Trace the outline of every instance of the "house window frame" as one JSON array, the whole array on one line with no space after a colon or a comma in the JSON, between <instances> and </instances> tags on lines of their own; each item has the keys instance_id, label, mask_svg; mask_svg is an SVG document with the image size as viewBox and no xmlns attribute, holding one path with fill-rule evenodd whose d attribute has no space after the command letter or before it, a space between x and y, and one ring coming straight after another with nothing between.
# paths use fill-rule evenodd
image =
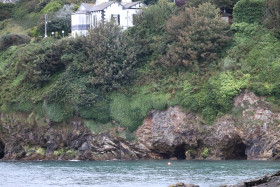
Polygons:
<instances>
[{"instance_id":1,"label":"house window frame","mask_svg":"<svg viewBox=\"0 0 280 187\"><path fill-rule=\"evenodd\" d=\"M120 24L120 14L111 14L111 20L114 20L119 26Z\"/></svg>"}]
</instances>

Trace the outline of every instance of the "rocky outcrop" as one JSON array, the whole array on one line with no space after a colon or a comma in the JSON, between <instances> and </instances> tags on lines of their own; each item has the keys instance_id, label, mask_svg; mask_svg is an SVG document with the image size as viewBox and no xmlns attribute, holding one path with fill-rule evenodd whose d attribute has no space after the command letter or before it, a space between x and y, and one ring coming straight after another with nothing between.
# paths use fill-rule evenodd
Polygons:
<instances>
[{"instance_id":1,"label":"rocky outcrop","mask_svg":"<svg viewBox=\"0 0 280 187\"><path fill-rule=\"evenodd\" d=\"M280 113L273 112L263 97L258 97L249 91L245 91L234 98L234 107L231 114L228 114L220 118L212 125L207 125L193 112L184 112L177 106L168 108L166 111L151 111L149 115L144 119L143 124L139 127L135 133L137 141L131 142L117 135L112 131L108 131L101 133L95 133L89 130L82 120L78 118L67 122L57 124L51 123L46 118L44 123L36 121L33 114L0 114L0 159L11 160L65 159L98 160L127 159L125 160L146 158L163 159L212 159L216 160L225 159L250 159L255 160L280 159ZM116 130L121 129L116 123Z\"/></svg>"},{"instance_id":2,"label":"rocky outcrop","mask_svg":"<svg viewBox=\"0 0 280 187\"><path fill-rule=\"evenodd\" d=\"M214 125L204 125L195 114L191 112L187 113L182 112L177 106L171 107L166 111L151 111L150 115L145 119L143 125L139 127L136 133L138 140L148 149L161 158L172 158L176 157L180 159L253 159L278 159L280 152L279 125L280 114L272 112L269 108L268 103L265 102L265 98L256 96L251 92L245 91L234 99L234 106L232 114L224 116L216 121Z\"/></svg>"},{"instance_id":3,"label":"rocky outcrop","mask_svg":"<svg viewBox=\"0 0 280 187\"><path fill-rule=\"evenodd\" d=\"M0 151L0 157L3 149L4 149L4 156L3 160L31 160L54 159L64 159L93 160L104 160L123 159L127 160L144 158L148 157L145 148L127 141L120 137L116 136L110 131L98 134L91 132L81 120L75 119L68 123L65 122L61 124L44 124L40 125L38 124L22 123L22 119L27 117L22 114L13 114L7 115L1 114Z\"/></svg>"},{"instance_id":4,"label":"rocky outcrop","mask_svg":"<svg viewBox=\"0 0 280 187\"><path fill-rule=\"evenodd\" d=\"M247 181L241 182L235 185L230 185L220 186L223 187L251 187L255 186L260 187L276 187L280 186L280 171L278 171L278 172L272 175L267 175L260 177L256 179L249 180Z\"/></svg>"}]
</instances>

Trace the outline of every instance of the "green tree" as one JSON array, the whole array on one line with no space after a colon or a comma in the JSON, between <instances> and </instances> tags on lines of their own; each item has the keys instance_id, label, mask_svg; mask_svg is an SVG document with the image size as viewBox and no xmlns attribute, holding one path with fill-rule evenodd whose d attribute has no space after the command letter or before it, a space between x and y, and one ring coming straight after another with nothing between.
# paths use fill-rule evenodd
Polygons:
<instances>
[{"instance_id":1,"label":"green tree","mask_svg":"<svg viewBox=\"0 0 280 187\"><path fill-rule=\"evenodd\" d=\"M87 57L88 58L86 62L82 64L82 72L88 73L92 84L97 87L101 87L103 89L110 90L118 87L132 76L133 67L137 64L136 53L133 41L124 34L120 27L111 21L110 23L103 23L96 27L91 31L90 30L89 36L79 39L82 41L84 49L83 49Z\"/></svg>"},{"instance_id":2,"label":"green tree","mask_svg":"<svg viewBox=\"0 0 280 187\"><path fill-rule=\"evenodd\" d=\"M280 1L278 0L266 0L265 3L265 10L263 22L266 27L271 30L279 37L280 37Z\"/></svg>"},{"instance_id":3,"label":"green tree","mask_svg":"<svg viewBox=\"0 0 280 187\"><path fill-rule=\"evenodd\" d=\"M143 10L140 14L137 15L135 20L134 25L128 32L131 37L135 40L135 42L138 46L138 59L141 61L148 61L152 59L156 59L161 52L164 47L164 40L162 40L162 36L166 33L164 29L166 25L167 20L174 14L177 12L176 5L165 0L160 0L157 4L151 5L147 8Z\"/></svg>"},{"instance_id":4,"label":"green tree","mask_svg":"<svg viewBox=\"0 0 280 187\"><path fill-rule=\"evenodd\" d=\"M212 4L217 6L218 8L225 9L230 9L232 10L235 4L239 0L187 0L187 5L190 7L197 7L202 4L208 2Z\"/></svg>"},{"instance_id":5,"label":"green tree","mask_svg":"<svg viewBox=\"0 0 280 187\"><path fill-rule=\"evenodd\" d=\"M234 7L233 12L234 22L241 23L239 22L256 23L254 22L260 23L263 17L264 9L264 0L239 0Z\"/></svg>"},{"instance_id":6,"label":"green tree","mask_svg":"<svg viewBox=\"0 0 280 187\"><path fill-rule=\"evenodd\" d=\"M229 40L231 39L229 31L229 25L224 21L220 17L219 10L209 3L205 3L196 8L194 7L186 8L176 16L174 16L168 20L166 31L167 31L167 39L169 43L166 55L163 56L160 61L164 66L171 67L190 67L198 65L201 66L212 61L216 59L220 56L221 51L226 47Z\"/></svg>"},{"instance_id":7,"label":"green tree","mask_svg":"<svg viewBox=\"0 0 280 187\"><path fill-rule=\"evenodd\" d=\"M11 17L12 9L13 11L14 5L12 4L6 4L0 3L0 21L2 21Z\"/></svg>"}]
</instances>

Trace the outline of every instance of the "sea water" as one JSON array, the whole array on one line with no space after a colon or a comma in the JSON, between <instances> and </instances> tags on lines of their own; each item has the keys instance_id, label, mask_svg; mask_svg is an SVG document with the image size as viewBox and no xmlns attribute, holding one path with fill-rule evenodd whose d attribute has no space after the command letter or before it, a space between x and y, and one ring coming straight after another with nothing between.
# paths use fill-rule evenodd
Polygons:
<instances>
[{"instance_id":1,"label":"sea water","mask_svg":"<svg viewBox=\"0 0 280 187\"><path fill-rule=\"evenodd\" d=\"M163 187L180 182L197 184L201 187L212 187L227 184L235 184L241 181L254 178L273 173L280 170L280 162L276 161L249 161L245 160L219 161L181 161L159 160L140 160L138 161L44 161L22 162L0 162L0 186L10 187L31 186L78 186L111 187ZM169 161L172 165L167 165Z\"/></svg>"}]
</instances>

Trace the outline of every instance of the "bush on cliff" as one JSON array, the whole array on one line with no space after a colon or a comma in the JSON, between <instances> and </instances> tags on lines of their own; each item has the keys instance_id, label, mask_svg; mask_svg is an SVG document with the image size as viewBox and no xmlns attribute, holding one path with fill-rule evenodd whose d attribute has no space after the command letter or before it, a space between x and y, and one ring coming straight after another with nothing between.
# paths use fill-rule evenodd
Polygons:
<instances>
[{"instance_id":1,"label":"bush on cliff","mask_svg":"<svg viewBox=\"0 0 280 187\"><path fill-rule=\"evenodd\" d=\"M280 1L278 0L266 0L265 3L265 9L263 21L263 24L269 29L279 38L280 36Z\"/></svg>"},{"instance_id":2,"label":"bush on cliff","mask_svg":"<svg viewBox=\"0 0 280 187\"><path fill-rule=\"evenodd\" d=\"M264 4L265 0L239 0L234 7L233 12L234 22L237 23L245 22L248 23L260 23L262 20L264 12Z\"/></svg>"},{"instance_id":3,"label":"bush on cliff","mask_svg":"<svg viewBox=\"0 0 280 187\"><path fill-rule=\"evenodd\" d=\"M171 68L195 68L198 66L204 66L212 61L217 60L220 56L221 51L225 48L230 40L229 25L220 18L220 11L213 6L209 3L205 3L196 8L186 8L177 15L168 20L166 30L167 34L168 46L167 50L166 55L163 55L160 61L162 65Z\"/></svg>"},{"instance_id":4,"label":"bush on cliff","mask_svg":"<svg viewBox=\"0 0 280 187\"><path fill-rule=\"evenodd\" d=\"M233 24L231 30L234 34L234 42L228 43L231 37L228 25L220 20L219 11L212 4L203 4L198 7L176 8L173 4L163 1L146 9L136 20L135 27L123 32L116 25L109 23L96 28L86 37L71 39L56 40L49 38L39 42L25 45L12 46L0 52L0 96L1 112L11 112L15 111L36 113L36 118L43 118L47 117L54 122L64 121L74 116L79 116L89 121L92 127L108 124L108 128L115 124L119 124L133 131L140 125L152 109L163 110L170 106L178 105L186 111L194 111L206 123L210 123L220 116L230 112L233 104L232 99L244 89L250 89L260 95L269 96L276 104L280 99L279 83L280 81L279 40L257 21L252 21L249 14L244 20ZM46 0L40 2L45 4L32 10L37 11L33 16L42 10L50 1ZM244 10L236 8L234 13L242 15ZM22 13L28 15L27 9L17 14ZM19 3L15 9L19 9L23 4Z\"/></svg>"},{"instance_id":5,"label":"bush on cliff","mask_svg":"<svg viewBox=\"0 0 280 187\"><path fill-rule=\"evenodd\" d=\"M31 41L30 37L26 36L27 35L13 34L8 34L4 35L4 36L0 38L0 50L3 50L11 46L16 45L27 44Z\"/></svg>"}]
</instances>

